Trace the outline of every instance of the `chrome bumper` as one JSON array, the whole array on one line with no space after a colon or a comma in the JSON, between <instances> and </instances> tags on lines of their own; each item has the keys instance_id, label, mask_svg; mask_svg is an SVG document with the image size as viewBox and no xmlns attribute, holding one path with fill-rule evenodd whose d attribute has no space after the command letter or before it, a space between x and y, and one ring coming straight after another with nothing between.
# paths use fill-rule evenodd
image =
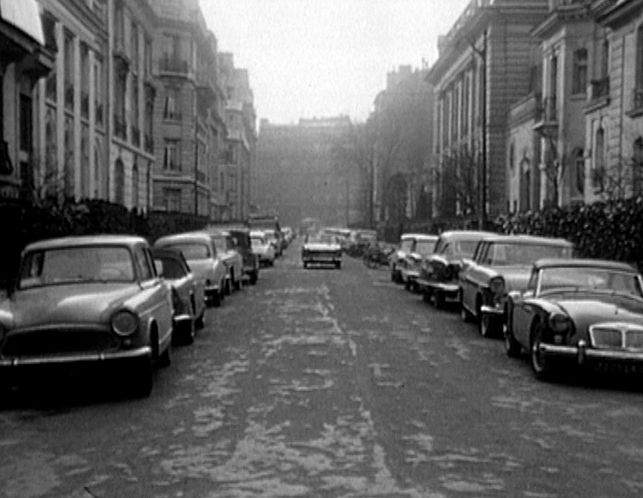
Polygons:
<instances>
[{"instance_id":1,"label":"chrome bumper","mask_svg":"<svg viewBox=\"0 0 643 498\"><path fill-rule=\"evenodd\" d=\"M598 349L589 347L584 341L580 341L578 346L571 346L557 345L546 343L541 343L539 349L541 354L548 356L557 357L576 358L579 364L584 364L587 362L611 362L616 361L635 362L639 362L643 363L643 351L639 352L634 351Z\"/></svg>"},{"instance_id":2,"label":"chrome bumper","mask_svg":"<svg viewBox=\"0 0 643 498\"><path fill-rule=\"evenodd\" d=\"M431 291L437 290L447 295L452 294L459 294L459 286L456 284L452 284L437 282L428 281L424 279L419 278L415 281L421 289Z\"/></svg>"},{"instance_id":3,"label":"chrome bumper","mask_svg":"<svg viewBox=\"0 0 643 498\"><path fill-rule=\"evenodd\" d=\"M481 314L486 315L497 317L504 317L504 309L486 305L484 305L480 307Z\"/></svg>"},{"instance_id":4,"label":"chrome bumper","mask_svg":"<svg viewBox=\"0 0 643 498\"><path fill-rule=\"evenodd\" d=\"M69 364L90 363L138 359L152 356L152 350L150 346L144 346L136 349L105 353L83 354L75 354L40 357L31 357L4 359L0 359L0 367L15 367L35 365L54 365Z\"/></svg>"}]
</instances>

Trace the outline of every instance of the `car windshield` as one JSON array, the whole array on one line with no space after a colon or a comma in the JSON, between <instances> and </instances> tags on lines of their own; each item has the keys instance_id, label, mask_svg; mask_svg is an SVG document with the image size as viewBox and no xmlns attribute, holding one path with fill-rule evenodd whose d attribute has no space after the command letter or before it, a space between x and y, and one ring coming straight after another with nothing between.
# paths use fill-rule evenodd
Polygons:
<instances>
[{"instance_id":1,"label":"car windshield","mask_svg":"<svg viewBox=\"0 0 643 498\"><path fill-rule=\"evenodd\" d=\"M207 245L203 243L178 243L167 246L172 249L177 250L182 253L186 260L190 261L197 260L207 259L210 257L210 253L209 249Z\"/></svg>"},{"instance_id":2,"label":"car windshield","mask_svg":"<svg viewBox=\"0 0 643 498\"><path fill-rule=\"evenodd\" d=\"M427 240L418 240L415 248L415 252L423 256L425 256L433 253L436 244L435 241Z\"/></svg>"},{"instance_id":3,"label":"car windshield","mask_svg":"<svg viewBox=\"0 0 643 498\"><path fill-rule=\"evenodd\" d=\"M161 262L163 270L161 275L165 278L170 279L178 279L182 278L187 274L183 265L176 258L168 257L156 257L155 260Z\"/></svg>"},{"instance_id":4,"label":"car windshield","mask_svg":"<svg viewBox=\"0 0 643 498\"><path fill-rule=\"evenodd\" d=\"M263 238L261 237L257 237L253 236L252 238L251 236L251 243L253 248L256 247L260 247L266 244Z\"/></svg>"},{"instance_id":5,"label":"car windshield","mask_svg":"<svg viewBox=\"0 0 643 498\"><path fill-rule=\"evenodd\" d=\"M325 234L321 234L309 237L308 242L309 243L323 244L330 245L335 243L335 238L333 235Z\"/></svg>"},{"instance_id":6,"label":"car windshield","mask_svg":"<svg viewBox=\"0 0 643 498\"><path fill-rule=\"evenodd\" d=\"M84 246L82 247L67 247L34 251L27 254L24 259L21 268L18 287L24 289L31 287L71 283L100 282L129 282L134 280L134 269L130 252L126 247L110 246Z\"/></svg>"},{"instance_id":7,"label":"car windshield","mask_svg":"<svg viewBox=\"0 0 643 498\"><path fill-rule=\"evenodd\" d=\"M213 238L217 252L226 252L227 248L226 240L225 236L214 236Z\"/></svg>"},{"instance_id":8,"label":"car windshield","mask_svg":"<svg viewBox=\"0 0 643 498\"><path fill-rule=\"evenodd\" d=\"M488 249L482 260L483 264L499 266L524 265L531 265L535 261L539 259L560 258L568 258L572 256L572 248L566 245L560 246L549 244L531 244L509 243L494 243L489 245Z\"/></svg>"},{"instance_id":9,"label":"car windshield","mask_svg":"<svg viewBox=\"0 0 643 498\"><path fill-rule=\"evenodd\" d=\"M478 243L478 239L474 240L454 240L452 244L452 256L456 258L472 258L473 254Z\"/></svg>"},{"instance_id":10,"label":"car windshield","mask_svg":"<svg viewBox=\"0 0 643 498\"><path fill-rule=\"evenodd\" d=\"M406 240L402 240L400 246L400 250L404 252L408 252L412 249L413 245L413 239L404 239Z\"/></svg>"},{"instance_id":11,"label":"car windshield","mask_svg":"<svg viewBox=\"0 0 643 498\"><path fill-rule=\"evenodd\" d=\"M554 267L542 269L540 273L540 293L571 288L575 290L590 290L609 291L641 297L643 294L637 274L630 272L601 268L591 267Z\"/></svg>"}]
</instances>

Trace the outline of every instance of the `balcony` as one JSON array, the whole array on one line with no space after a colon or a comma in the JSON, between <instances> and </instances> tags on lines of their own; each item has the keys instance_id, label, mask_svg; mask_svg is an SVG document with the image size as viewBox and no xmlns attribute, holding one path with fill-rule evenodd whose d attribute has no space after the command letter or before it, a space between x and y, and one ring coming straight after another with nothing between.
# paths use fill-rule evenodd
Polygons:
<instances>
[{"instance_id":1,"label":"balcony","mask_svg":"<svg viewBox=\"0 0 643 498\"><path fill-rule=\"evenodd\" d=\"M122 140L126 140L127 132L127 127L124 119L117 115L114 115L114 135Z\"/></svg>"},{"instance_id":2,"label":"balcony","mask_svg":"<svg viewBox=\"0 0 643 498\"><path fill-rule=\"evenodd\" d=\"M552 136L556 134L558 129L558 113L556 96L549 96L542 99L538 111L538 116L536 120L536 124L534 126L534 130L544 136Z\"/></svg>"},{"instance_id":3,"label":"balcony","mask_svg":"<svg viewBox=\"0 0 643 498\"><path fill-rule=\"evenodd\" d=\"M634 88L632 94L631 107L627 114L629 117L634 118L643 115L643 86Z\"/></svg>"},{"instance_id":4,"label":"balcony","mask_svg":"<svg viewBox=\"0 0 643 498\"><path fill-rule=\"evenodd\" d=\"M189 69L188 62L179 58L175 56L168 56L166 55L160 59L159 65L159 69L162 74L179 75L187 77L189 73Z\"/></svg>"},{"instance_id":5,"label":"balcony","mask_svg":"<svg viewBox=\"0 0 643 498\"><path fill-rule=\"evenodd\" d=\"M585 109L585 112L591 112L609 104L610 88L610 84L609 77L607 76L600 79L590 81L590 96L589 101Z\"/></svg>"}]
</instances>

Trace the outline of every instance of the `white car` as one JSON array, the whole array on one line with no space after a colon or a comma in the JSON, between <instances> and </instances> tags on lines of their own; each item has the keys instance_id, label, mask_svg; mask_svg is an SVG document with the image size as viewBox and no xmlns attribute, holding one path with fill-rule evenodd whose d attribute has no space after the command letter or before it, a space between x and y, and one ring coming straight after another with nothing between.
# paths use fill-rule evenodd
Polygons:
<instances>
[{"instance_id":1,"label":"white car","mask_svg":"<svg viewBox=\"0 0 643 498\"><path fill-rule=\"evenodd\" d=\"M342 258L342 249L335 236L325 234L321 234L307 237L302 248L302 257L303 267L306 268L313 263L328 264L334 265L337 269L341 268Z\"/></svg>"},{"instance_id":2,"label":"white car","mask_svg":"<svg viewBox=\"0 0 643 498\"><path fill-rule=\"evenodd\" d=\"M274 244L271 243L262 231L253 231L250 233L252 252L258 256L260 265L266 265L273 266L276 257Z\"/></svg>"}]
</instances>

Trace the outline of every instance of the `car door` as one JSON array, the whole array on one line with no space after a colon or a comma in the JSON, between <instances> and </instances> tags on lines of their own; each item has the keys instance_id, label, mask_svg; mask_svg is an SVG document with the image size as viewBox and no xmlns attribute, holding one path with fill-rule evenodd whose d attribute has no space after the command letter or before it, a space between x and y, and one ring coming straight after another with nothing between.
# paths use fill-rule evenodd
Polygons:
<instances>
[{"instance_id":1,"label":"car door","mask_svg":"<svg viewBox=\"0 0 643 498\"><path fill-rule=\"evenodd\" d=\"M488 248L488 244L482 241L477 244L472 260L462 260L465 265L460 280L462 295L462 301L466 309L475 314L475 298L477 290L477 286L475 276L478 264L484 258Z\"/></svg>"},{"instance_id":2,"label":"car door","mask_svg":"<svg viewBox=\"0 0 643 498\"><path fill-rule=\"evenodd\" d=\"M171 336L172 322L172 307L170 291L167 285L156 273L152 255L149 249L142 245L137 245L134 249L134 257L137 274L139 278L139 283L141 287L141 294L139 303L139 308L142 319L148 322L150 318L154 319L157 323L159 334L159 342L163 344L169 341Z\"/></svg>"},{"instance_id":3,"label":"car door","mask_svg":"<svg viewBox=\"0 0 643 498\"><path fill-rule=\"evenodd\" d=\"M529 331L535 310L530 303L530 299L534 297L536 292L539 272L534 268L532 271L526 290L513 301L512 324L512 329L515 339L526 349L529 345Z\"/></svg>"}]
</instances>

